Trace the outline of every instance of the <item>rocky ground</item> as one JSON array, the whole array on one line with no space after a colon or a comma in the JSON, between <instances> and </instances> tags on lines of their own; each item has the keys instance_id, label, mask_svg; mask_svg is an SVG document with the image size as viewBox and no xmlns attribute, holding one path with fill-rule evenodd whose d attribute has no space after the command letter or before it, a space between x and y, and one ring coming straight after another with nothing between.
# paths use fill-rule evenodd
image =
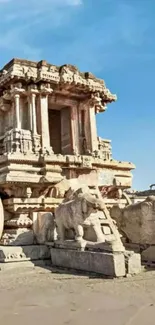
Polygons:
<instances>
[{"instance_id":1,"label":"rocky ground","mask_svg":"<svg viewBox=\"0 0 155 325\"><path fill-rule=\"evenodd\" d=\"M2 269L0 273L0 324L11 325L26 325L34 324L41 325L45 324L56 325L68 324L79 325L99 325L103 324L108 325L155 325L155 271L150 270L137 276L133 277L114 280L110 279L96 278L90 275L84 276L79 274L71 275L64 271L40 267L33 267L25 264L25 266L16 268L7 266L4 270Z\"/></svg>"}]
</instances>

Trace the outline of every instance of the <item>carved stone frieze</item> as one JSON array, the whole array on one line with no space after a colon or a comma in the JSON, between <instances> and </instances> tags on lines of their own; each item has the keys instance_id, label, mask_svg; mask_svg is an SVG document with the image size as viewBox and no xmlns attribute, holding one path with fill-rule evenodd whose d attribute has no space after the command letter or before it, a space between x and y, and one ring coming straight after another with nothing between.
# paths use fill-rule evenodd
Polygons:
<instances>
[{"instance_id":1,"label":"carved stone frieze","mask_svg":"<svg viewBox=\"0 0 155 325\"><path fill-rule=\"evenodd\" d=\"M5 66L0 75L0 85L5 83L9 78L15 78L19 77L24 80L28 80L48 82L52 83L53 85L57 84L63 85L64 89L65 89L71 86L71 90L74 86L76 92L77 89L90 93L93 92L99 92L105 100L105 102L110 102L116 100L116 96L112 95L106 87L104 82L94 76L90 73L82 73L74 66L67 64L60 67L55 66L47 63L46 61L34 62L25 60L15 59Z\"/></svg>"},{"instance_id":2,"label":"carved stone frieze","mask_svg":"<svg viewBox=\"0 0 155 325\"><path fill-rule=\"evenodd\" d=\"M29 130L25 130L13 129L9 131L8 130L5 134L4 143L4 153L12 153L10 154L16 153L20 153L25 154L32 153L32 146L33 146L31 133Z\"/></svg>"}]
</instances>

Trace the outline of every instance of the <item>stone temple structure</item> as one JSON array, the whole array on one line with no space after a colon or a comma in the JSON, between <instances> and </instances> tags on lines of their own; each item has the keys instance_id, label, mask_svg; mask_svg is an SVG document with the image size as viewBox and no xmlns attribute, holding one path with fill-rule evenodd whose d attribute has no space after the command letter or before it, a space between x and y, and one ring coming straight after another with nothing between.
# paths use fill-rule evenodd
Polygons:
<instances>
[{"instance_id":1,"label":"stone temple structure","mask_svg":"<svg viewBox=\"0 0 155 325\"><path fill-rule=\"evenodd\" d=\"M45 61L35 62L19 59L13 59L1 69L0 74L0 194L1 200L0 231L1 245L35 245L37 227L41 227L41 216L50 210L51 214L64 199L66 191L70 188L70 180L75 180L88 187L92 195L97 189L105 199L105 203L107 208L119 203L123 208L126 203L126 195L123 191L131 187L132 179L131 170L135 168L133 163L117 161L112 156L111 141L99 138L97 134L96 114L106 111L107 105L115 101L116 97L106 87L104 81L87 72L82 73L74 66L70 65L56 66Z\"/></svg>"}]
</instances>

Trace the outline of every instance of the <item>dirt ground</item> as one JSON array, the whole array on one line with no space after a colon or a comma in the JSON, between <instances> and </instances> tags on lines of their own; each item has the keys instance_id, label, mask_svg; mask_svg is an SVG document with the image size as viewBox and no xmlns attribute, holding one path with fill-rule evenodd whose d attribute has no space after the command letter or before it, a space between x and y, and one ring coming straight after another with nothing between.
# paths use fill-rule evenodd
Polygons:
<instances>
[{"instance_id":1,"label":"dirt ground","mask_svg":"<svg viewBox=\"0 0 155 325\"><path fill-rule=\"evenodd\" d=\"M0 325L29 325L33 324L42 325L60 325L64 324L83 325L102 325L155 325L155 270L146 272L134 277L114 280L108 279L96 278L92 276L83 276L79 274L75 275L68 274L62 271L47 269L40 267L25 266L18 268L9 268L0 272Z\"/></svg>"}]
</instances>

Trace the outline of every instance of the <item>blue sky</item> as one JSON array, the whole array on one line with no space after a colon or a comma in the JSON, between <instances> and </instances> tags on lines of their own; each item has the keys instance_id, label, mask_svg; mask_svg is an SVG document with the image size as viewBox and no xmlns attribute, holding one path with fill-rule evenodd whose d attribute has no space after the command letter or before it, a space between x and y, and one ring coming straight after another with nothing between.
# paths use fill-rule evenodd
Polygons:
<instances>
[{"instance_id":1,"label":"blue sky","mask_svg":"<svg viewBox=\"0 0 155 325\"><path fill-rule=\"evenodd\" d=\"M76 64L82 71L90 71L106 81L108 88L119 97L117 103L109 105L107 111L97 116L98 132L101 137L112 139L113 151L113 157L118 160L131 161L137 165L134 174L133 188L144 189L155 181L155 102L154 98L155 90L155 43L154 39L155 31L155 0L0 0L0 65L2 66L14 57L19 57L34 60L44 59L52 63L60 65L67 63Z\"/></svg>"}]
</instances>

